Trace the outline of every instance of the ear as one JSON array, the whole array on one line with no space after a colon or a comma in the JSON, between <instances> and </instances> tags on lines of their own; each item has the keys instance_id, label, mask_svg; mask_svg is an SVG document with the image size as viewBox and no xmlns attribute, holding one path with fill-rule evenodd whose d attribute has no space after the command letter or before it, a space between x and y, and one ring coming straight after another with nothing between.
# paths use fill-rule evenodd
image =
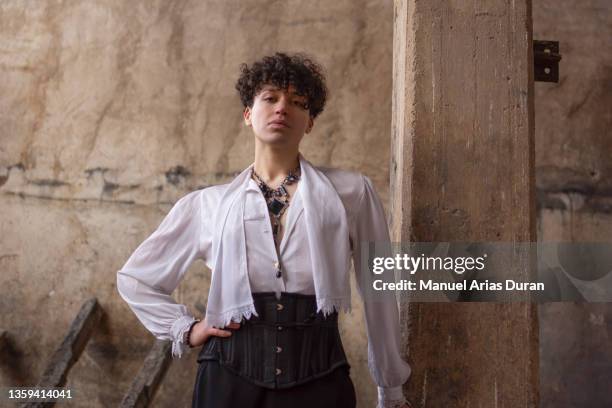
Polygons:
<instances>
[{"instance_id":1,"label":"ear","mask_svg":"<svg viewBox=\"0 0 612 408\"><path fill-rule=\"evenodd\" d=\"M249 107L247 107L244 109L243 116L245 124L245 125L250 127L252 125L251 118L251 108Z\"/></svg>"},{"instance_id":2,"label":"ear","mask_svg":"<svg viewBox=\"0 0 612 408\"><path fill-rule=\"evenodd\" d=\"M314 125L314 120L311 116L309 119L309 123L307 128L306 129L305 133L308 134L312 129Z\"/></svg>"}]
</instances>

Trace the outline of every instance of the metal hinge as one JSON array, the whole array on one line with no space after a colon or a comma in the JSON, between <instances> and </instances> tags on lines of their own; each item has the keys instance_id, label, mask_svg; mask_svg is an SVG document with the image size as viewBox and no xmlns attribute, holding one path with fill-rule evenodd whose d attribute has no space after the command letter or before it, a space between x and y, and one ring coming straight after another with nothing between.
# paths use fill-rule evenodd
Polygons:
<instances>
[{"instance_id":1,"label":"metal hinge","mask_svg":"<svg viewBox=\"0 0 612 408\"><path fill-rule=\"evenodd\" d=\"M559 82L559 62L562 58L559 52L559 41L547 41L533 40L534 64L534 81L551 82Z\"/></svg>"}]
</instances>

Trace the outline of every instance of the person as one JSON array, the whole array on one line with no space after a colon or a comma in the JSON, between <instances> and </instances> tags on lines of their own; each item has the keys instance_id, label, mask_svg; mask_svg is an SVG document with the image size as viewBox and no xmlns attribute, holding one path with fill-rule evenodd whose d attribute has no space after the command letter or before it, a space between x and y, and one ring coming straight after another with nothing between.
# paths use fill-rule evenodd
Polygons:
<instances>
[{"instance_id":1,"label":"person","mask_svg":"<svg viewBox=\"0 0 612 408\"><path fill-rule=\"evenodd\" d=\"M243 64L236 86L244 107L243 122L251 128L255 138L254 162L230 183L205 188L189 193L176 203L154 233L139 246L117 274L117 290L145 327L158 338L172 340L172 355L180 357L186 347L202 347L198 357L199 367L193 393L193 407L321 407L356 407L356 398L338 328L338 312L350 310L350 261L360 259L362 242L390 241L382 206L370 180L357 172L312 166L300 153L299 147L303 137L311 132L316 118L323 111L328 93L322 67L304 54L275 53L249 65ZM378 386L378 407L410 407L401 388L410 375L410 367L400 356L399 316L396 302L369 302L364 299L370 372ZM171 296L194 259L203 259L212 271L205 317L202 321L195 319L184 305L177 304ZM365 273L358 262L354 261L355 274Z\"/></svg>"}]
</instances>

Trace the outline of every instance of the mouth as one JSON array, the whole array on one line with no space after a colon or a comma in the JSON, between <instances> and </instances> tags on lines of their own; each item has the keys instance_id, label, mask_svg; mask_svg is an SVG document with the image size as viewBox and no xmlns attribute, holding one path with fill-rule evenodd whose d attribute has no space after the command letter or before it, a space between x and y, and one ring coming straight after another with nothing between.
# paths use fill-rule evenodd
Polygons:
<instances>
[{"instance_id":1,"label":"mouth","mask_svg":"<svg viewBox=\"0 0 612 408\"><path fill-rule=\"evenodd\" d=\"M280 128L289 128L289 126L287 123L287 122L280 120L277 120L269 122L269 124L271 127Z\"/></svg>"}]
</instances>

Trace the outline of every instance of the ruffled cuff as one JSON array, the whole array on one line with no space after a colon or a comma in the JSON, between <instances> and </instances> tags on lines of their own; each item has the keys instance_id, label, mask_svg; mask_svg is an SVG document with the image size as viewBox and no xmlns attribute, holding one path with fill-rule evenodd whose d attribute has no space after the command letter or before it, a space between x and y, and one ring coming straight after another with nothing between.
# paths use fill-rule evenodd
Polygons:
<instances>
[{"instance_id":1,"label":"ruffled cuff","mask_svg":"<svg viewBox=\"0 0 612 408\"><path fill-rule=\"evenodd\" d=\"M185 315L178 317L172 326L171 331L173 340L172 347L172 357L180 358L185 350L188 348L188 345L184 343L184 338L185 334L189 329L191 325L196 319L189 315Z\"/></svg>"},{"instance_id":2,"label":"ruffled cuff","mask_svg":"<svg viewBox=\"0 0 612 408\"><path fill-rule=\"evenodd\" d=\"M395 387L378 387L378 403L377 408L392 408L401 407L407 402L405 397L403 393L402 386Z\"/></svg>"}]
</instances>

